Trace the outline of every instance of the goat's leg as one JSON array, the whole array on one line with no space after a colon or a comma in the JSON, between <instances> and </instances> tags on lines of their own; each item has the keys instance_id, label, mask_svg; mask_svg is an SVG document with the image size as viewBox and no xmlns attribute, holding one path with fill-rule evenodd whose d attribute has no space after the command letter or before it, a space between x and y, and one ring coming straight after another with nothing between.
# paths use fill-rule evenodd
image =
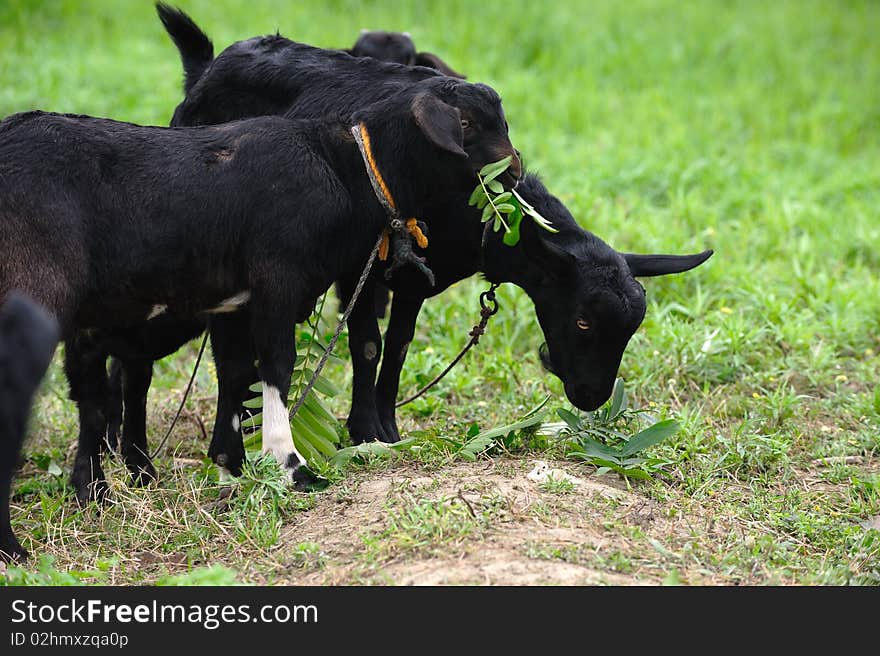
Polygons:
<instances>
[{"instance_id":1,"label":"goat's leg","mask_svg":"<svg viewBox=\"0 0 880 656\"><path fill-rule=\"evenodd\" d=\"M28 555L13 532L10 516L10 498L14 475L20 464L21 450L25 435L25 426L24 421L15 421L15 411L24 416L24 412L16 408L4 408L3 417L4 424L0 429L0 488L0 562L6 562L12 560L25 560ZM12 399L2 399L6 402Z\"/></svg>"},{"instance_id":2,"label":"goat's leg","mask_svg":"<svg viewBox=\"0 0 880 656\"><path fill-rule=\"evenodd\" d=\"M123 364L119 359L111 357L109 371L107 401L106 407L107 427L106 437L104 444L110 452L115 452L119 446L123 420Z\"/></svg>"},{"instance_id":3,"label":"goat's leg","mask_svg":"<svg viewBox=\"0 0 880 656\"><path fill-rule=\"evenodd\" d=\"M271 306L255 304L251 307L253 312L252 331L256 351L259 361L258 371L262 386L263 410L262 435L262 450L264 454L271 454L279 464L286 469L296 489L301 491L310 489L321 481L308 469L304 458L295 447L289 421L287 403L291 378L296 356L295 340L291 338L291 331L295 323L295 316L284 312L269 312Z\"/></svg>"},{"instance_id":4,"label":"goat's leg","mask_svg":"<svg viewBox=\"0 0 880 656\"><path fill-rule=\"evenodd\" d=\"M416 321L424 299L402 296L395 294L392 301L391 312L385 338L385 354L378 379L376 390L376 406L384 431L391 441L398 441L400 436L396 422L396 412L395 405L399 388L400 375L409 347L414 335Z\"/></svg>"},{"instance_id":5,"label":"goat's leg","mask_svg":"<svg viewBox=\"0 0 880 656\"><path fill-rule=\"evenodd\" d=\"M2 478L0 492L0 562L17 561L23 561L28 558L28 553L22 546L13 532L10 515L10 487L12 483L12 471L15 467L16 462L12 462L8 476L8 482L6 479L7 475L5 471Z\"/></svg>"},{"instance_id":6,"label":"goat's leg","mask_svg":"<svg viewBox=\"0 0 880 656\"><path fill-rule=\"evenodd\" d=\"M34 395L52 359L58 340L58 328L53 319L33 302L16 292L10 292L0 310L0 414L0 562L26 559L28 554L15 536L10 519L10 500L14 475L20 464L29 417L32 411Z\"/></svg>"},{"instance_id":7,"label":"goat's leg","mask_svg":"<svg viewBox=\"0 0 880 656\"><path fill-rule=\"evenodd\" d=\"M146 410L147 396L152 376L152 360L126 360L122 366L123 374L124 416L121 442L123 459L132 477L132 482L136 485L145 485L157 479L156 471L149 458L146 431Z\"/></svg>"},{"instance_id":8,"label":"goat's leg","mask_svg":"<svg viewBox=\"0 0 880 656\"><path fill-rule=\"evenodd\" d=\"M352 442L356 444L377 439L385 442L392 441L383 428L377 411L375 390L377 370L382 351L381 336L376 315L376 306L374 285L368 281L354 306L347 322L349 331L349 348L352 359L353 378L351 410L346 422ZM346 304L350 294L346 293L347 288L340 284L340 295Z\"/></svg>"},{"instance_id":9,"label":"goat's leg","mask_svg":"<svg viewBox=\"0 0 880 656\"><path fill-rule=\"evenodd\" d=\"M250 331L250 313L244 310L235 313L213 317L210 324L211 345L218 378L218 400L211 444L209 448L209 456L220 469L221 477L240 476L245 457L241 425L242 415L241 403L248 397L248 386L260 380L254 363L255 358Z\"/></svg>"},{"instance_id":10,"label":"goat's leg","mask_svg":"<svg viewBox=\"0 0 880 656\"><path fill-rule=\"evenodd\" d=\"M379 283L374 284L374 302L376 317L379 318L385 318L387 309L390 299L390 289Z\"/></svg>"},{"instance_id":11,"label":"goat's leg","mask_svg":"<svg viewBox=\"0 0 880 656\"><path fill-rule=\"evenodd\" d=\"M93 339L81 333L66 341L64 367L70 389L70 397L78 405L80 429L76 454L71 477L71 483L75 489L78 502L84 504L92 500L103 500L108 490L101 464L101 443L105 436L107 424L105 414L107 388L106 351Z\"/></svg>"}]
</instances>

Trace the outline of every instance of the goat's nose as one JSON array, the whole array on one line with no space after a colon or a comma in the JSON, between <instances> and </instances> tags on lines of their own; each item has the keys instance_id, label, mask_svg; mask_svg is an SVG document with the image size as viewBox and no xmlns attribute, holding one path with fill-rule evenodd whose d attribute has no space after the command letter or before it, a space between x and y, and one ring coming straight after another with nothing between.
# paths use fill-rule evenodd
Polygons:
<instances>
[{"instance_id":1,"label":"goat's nose","mask_svg":"<svg viewBox=\"0 0 880 656\"><path fill-rule=\"evenodd\" d=\"M582 411L592 411L597 409L603 405L611 396L612 388L603 384L597 387L591 384L564 382L564 388L566 395L571 402Z\"/></svg>"}]
</instances>

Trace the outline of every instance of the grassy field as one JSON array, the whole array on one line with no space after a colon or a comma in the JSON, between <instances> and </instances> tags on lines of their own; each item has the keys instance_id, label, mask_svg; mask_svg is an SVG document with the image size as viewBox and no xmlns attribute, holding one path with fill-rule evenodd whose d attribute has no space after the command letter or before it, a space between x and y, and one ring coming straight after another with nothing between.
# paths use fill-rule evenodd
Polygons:
<instances>
[{"instance_id":1,"label":"grassy field","mask_svg":"<svg viewBox=\"0 0 880 656\"><path fill-rule=\"evenodd\" d=\"M568 408L559 381L542 371L536 354L542 338L528 297L508 284L500 292L501 310L477 350L431 396L401 410L401 429L423 445L397 459L377 459L345 469L326 493L289 494L268 463L258 463L227 499L206 459L199 421L210 427L216 386L211 366L202 367L183 422L156 464L163 477L157 488L128 488L121 464L108 466L115 501L104 510L78 509L66 483L76 432L76 415L56 358L35 408L25 464L13 498L13 523L26 549L53 557L5 574L9 582L64 582L443 583L880 584L880 149L880 3L855 1L695 2L563 0L551 3L450 0L435 2L181 0L180 4L213 39L218 51L235 40L272 32L323 47L349 47L361 28L408 30L420 48L438 53L471 80L491 83L503 97L514 143L583 225L622 251L689 252L715 248L715 257L692 273L644 282L649 298L648 316L627 349L620 371L634 404L680 420L683 429L651 452L668 463L653 481L627 481L570 459L550 440L464 460L455 446L476 422L481 430L514 421L549 394L551 408ZM36 108L165 125L180 97L181 67L150 2L6 0L0 7L0 115ZM425 306L402 384L409 389L456 354L477 317L480 280L461 283ZM150 434L154 445L167 427L194 360L197 344L158 364L149 400ZM525 476L535 459L548 460L586 481L581 487L535 486ZM345 360L331 364L328 376L343 390L330 404L344 418L350 369Z\"/></svg>"}]
</instances>

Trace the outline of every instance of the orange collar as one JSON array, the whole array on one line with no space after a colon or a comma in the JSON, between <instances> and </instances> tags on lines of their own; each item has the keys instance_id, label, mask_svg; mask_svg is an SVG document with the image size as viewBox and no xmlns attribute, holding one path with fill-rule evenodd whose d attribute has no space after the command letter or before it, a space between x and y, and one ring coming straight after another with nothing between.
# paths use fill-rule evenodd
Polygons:
<instances>
[{"instance_id":1,"label":"orange collar","mask_svg":"<svg viewBox=\"0 0 880 656\"><path fill-rule=\"evenodd\" d=\"M351 131L358 146L365 164L368 176L377 198L386 210L392 221L396 220L401 221L399 211L385 181L378 168L371 146L370 137L364 122L352 127ZM427 248L428 240L420 228L415 218L409 218L403 222L407 230L415 239L418 246L422 248ZM388 258L390 229L386 228L383 234L383 239L379 249L379 258L384 261Z\"/></svg>"}]
</instances>

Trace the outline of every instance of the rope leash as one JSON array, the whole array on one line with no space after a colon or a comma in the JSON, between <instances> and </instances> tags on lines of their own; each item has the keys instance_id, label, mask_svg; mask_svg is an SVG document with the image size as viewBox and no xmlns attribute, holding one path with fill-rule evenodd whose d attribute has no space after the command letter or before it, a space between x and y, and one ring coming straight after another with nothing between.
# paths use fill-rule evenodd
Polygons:
<instances>
[{"instance_id":1,"label":"rope leash","mask_svg":"<svg viewBox=\"0 0 880 656\"><path fill-rule=\"evenodd\" d=\"M498 312L499 306L495 293L500 283L492 283L490 289L480 294L481 320L469 332L470 340L444 370L414 394L395 404L397 409L421 397L442 380L474 346L478 344L480 338L485 332L489 319ZM384 230L377 241L358 282L351 300L345 310L331 340L320 359L313 375L288 416L292 418L301 407L330 355L341 333L342 328L352 311L357 298L361 292L377 255L381 255L382 244L386 242L386 233ZM208 335L205 333L191 376L175 416L164 437L156 449L149 457L154 459L165 445L177 423L194 382L195 377L206 347ZM492 303L491 308L486 303Z\"/></svg>"},{"instance_id":2,"label":"rope leash","mask_svg":"<svg viewBox=\"0 0 880 656\"><path fill-rule=\"evenodd\" d=\"M420 397L440 381L464 356L469 350L479 342L479 338L484 334L489 318L498 312L499 306L495 293L501 283L491 283L489 290L480 294L481 316L481 321L470 330L471 339L447 367L431 381L413 395L395 404L396 409L411 402ZM485 224L481 239L481 254L487 243L490 235L491 221ZM492 308L487 307L487 302L492 303Z\"/></svg>"},{"instance_id":3,"label":"rope leash","mask_svg":"<svg viewBox=\"0 0 880 656\"><path fill-rule=\"evenodd\" d=\"M446 368L431 381L410 397L396 403L394 407L398 408L411 402L420 397L439 382L464 356L472 347L478 344L480 338L484 333L490 317L495 315L499 309L499 305L495 293L500 284L492 283L490 289L480 294L481 318L479 323L472 328L469 334L472 338ZM492 307L488 307L487 303L491 303Z\"/></svg>"},{"instance_id":4,"label":"rope leash","mask_svg":"<svg viewBox=\"0 0 880 656\"><path fill-rule=\"evenodd\" d=\"M352 296L335 330L334 334L317 364L313 374L300 396L289 413L289 418L293 418L306 400L327 360L331 354L346 322L349 317L366 281L369 276L372 266L378 254L384 235L384 231L379 236L372 250Z\"/></svg>"},{"instance_id":5,"label":"rope leash","mask_svg":"<svg viewBox=\"0 0 880 656\"><path fill-rule=\"evenodd\" d=\"M149 457L151 459L155 458L164 446L173 431L185 405L186 401L194 383L195 378L208 341L208 334L206 331L203 336L202 343L190 378L176 413L164 437L161 441L159 445Z\"/></svg>"}]
</instances>

